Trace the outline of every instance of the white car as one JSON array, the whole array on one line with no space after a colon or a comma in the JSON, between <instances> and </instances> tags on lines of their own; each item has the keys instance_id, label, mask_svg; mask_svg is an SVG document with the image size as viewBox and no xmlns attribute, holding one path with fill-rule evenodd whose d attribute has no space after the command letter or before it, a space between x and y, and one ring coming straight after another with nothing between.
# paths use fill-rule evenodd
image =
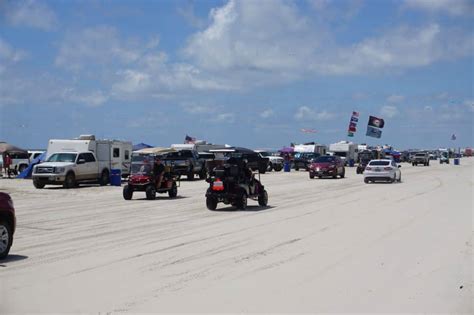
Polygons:
<instances>
[{"instance_id":1,"label":"white car","mask_svg":"<svg viewBox=\"0 0 474 315\"><path fill-rule=\"evenodd\" d=\"M365 169L364 174L363 172L364 178L364 182L366 183L378 181L388 181L392 183L396 181L401 182L401 174L400 167L402 166L397 166L396 161L389 159L382 159L380 160L371 160Z\"/></svg>"}]
</instances>

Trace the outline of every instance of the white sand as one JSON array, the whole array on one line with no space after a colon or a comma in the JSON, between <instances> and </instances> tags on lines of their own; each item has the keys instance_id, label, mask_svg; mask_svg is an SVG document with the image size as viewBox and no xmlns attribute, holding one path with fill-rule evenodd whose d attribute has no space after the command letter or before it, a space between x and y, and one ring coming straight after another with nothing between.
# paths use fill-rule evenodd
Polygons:
<instances>
[{"instance_id":1,"label":"white sand","mask_svg":"<svg viewBox=\"0 0 474 315\"><path fill-rule=\"evenodd\" d=\"M140 200L124 201L118 187L91 187L69 190L59 188L36 190L29 180L0 180L0 188L13 196L17 212L18 227L10 259L0 263L0 313L50 312L202 312L414 312L473 313L473 292L472 288L473 172L474 158L463 158L460 166L433 164L429 167L413 167L405 163L402 168L403 184L363 184L362 175L355 175L355 168L347 168L347 179L309 180L306 172L265 174L262 179L268 190L270 208L262 210L251 200L248 211L234 211L220 203L219 209L231 210L211 212L206 209L204 195L207 185L204 181L182 182L178 199L170 200L164 195L155 201ZM144 193L135 196L144 199Z\"/></svg>"}]
</instances>

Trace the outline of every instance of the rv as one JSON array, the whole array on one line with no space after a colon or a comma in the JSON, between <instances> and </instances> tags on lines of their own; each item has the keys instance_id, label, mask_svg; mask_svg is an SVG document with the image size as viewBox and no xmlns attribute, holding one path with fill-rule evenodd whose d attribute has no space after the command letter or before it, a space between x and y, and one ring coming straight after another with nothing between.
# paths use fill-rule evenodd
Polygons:
<instances>
[{"instance_id":1,"label":"rv","mask_svg":"<svg viewBox=\"0 0 474 315\"><path fill-rule=\"evenodd\" d=\"M319 155L325 155L327 150L327 146L320 144L299 144L294 146L294 152L297 153L316 153Z\"/></svg>"},{"instance_id":2,"label":"rv","mask_svg":"<svg viewBox=\"0 0 474 315\"><path fill-rule=\"evenodd\" d=\"M346 141L341 141L341 142L330 144L329 149L329 151L333 153L333 155L335 155L341 157L346 165L352 160L353 161L357 161L358 155L358 145L354 143Z\"/></svg>"}]
</instances>

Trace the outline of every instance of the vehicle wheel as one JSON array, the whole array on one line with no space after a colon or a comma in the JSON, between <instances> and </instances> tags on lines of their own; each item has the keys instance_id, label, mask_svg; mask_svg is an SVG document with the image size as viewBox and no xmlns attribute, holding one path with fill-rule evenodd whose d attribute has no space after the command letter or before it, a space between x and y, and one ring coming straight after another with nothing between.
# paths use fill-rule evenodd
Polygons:
<instances>
[{"instance_id":1,"label":"vehicle wheel","mask_svg":"<svg viewBox=\"0 0 474 315\"><path fill-rule=\"evenodd\" d=\"M64 184L63 183L64 188L68 188L66 189L72 188L76 186L76 182L74 173L68 173L66 176Z\"/></svg>"},{"instance_id":2,"label":"vehicle wheel","mask_svg":"<svg viewBox=\"0 0 474 315\"><path fill-rule=\"evenodd\" d=\"M18 173L22 173L27 167L28 166L23 164L21 165L20 166L18 170Z\"/></svg>"},{"instance_id":3,"label":"vehicle wheel","mask_svg":"<svg viewBox=\"0 0 474 315\"><path fill-rule=\"evenodd\" d=\"M123 189L123 196L125 200L131 200L133 196L133 190L129 185L125 185Z\"/></svg>"},{"instance_id":4,"label":"vehicle wheel","mask_svg":"<svg viewBox=\"0 0 474 315\"><path fill-rule=\"evenodd\" d=\"M412 166L415 166L415 163L412 163Z\"/></svg>"},{"instance_id":5,"label":"vehicle wheel","mask_svg":"<svg viewBox=\"0 0 474 315\"><path fill-rule=\"evenodd\" d=\"M267 206L268 202L268 194L266 190L263 190L263 193L259 195L258 200L259 205L263 207L263 206Z\"/></svg>"},{"instance_id":6,"label":"vehicle wheel","mask_svg":"<svg viewBox=\"0 0 474 315\"><path fill-rule=\"evenodd\" d=\"M431 163L427 162L427 166L431 165L429 164Z\"/></svg>"},{"instance_id":7,"label":"vehicle wheel","mask_svg":"<svg viewBox=\"0 0 474 315\"><path fill-rule=\"evenodd\" d=\"M315 175L311 173L309 173L309 177L310 179L314 179L315 177Z\"/></svg>"},{"instance_id":8,"label":"vehicle wheel","mask_svg":"<svg viewBox=\"0 0 474 315\"><path fill-rule=\"evenodd\" d=\"M343 171L341 175L340 174L340 178L344 178L345 176L345 169L343 169Z\"/></svg>"},{"instance_id":9,"label":"vehicle wheel","mask_svg":"<svg viewBox=\"0 0 474 315\"><path fill-rule=\"evenodd\" d=\"M401 181L401 173L400 176L398 180L399 184Z\"/></svg>"},{"instance_id":10,"label":"vehicle wheel","mask_svg":"<svg viewBox=\"0 0 474 315\"><path fill-rule=\"evenodd\" d=\"M156 189L151 185L146 188L146 198L149 200L154 200L156 197Z\"/></svg>"},{"instance_id":11,"label":"vehicle wheel","mask_svg":"<svg viewBox=\"0 0 474 315\"><path fill-rule=\"evenodd\" d=\"M200 180L201 179L205 179L207 176L207 170L204 168L203 167L199 175Z\"/></svg>"},{"instance_id":12,"label":"vehicle wheel","mask_svg":"<svg viewBox=\"0 0 474 315\"><path fill-rule=\"evenodd\" d=\"M332 178L335 179L337 178L337 171L336 174L333 175Z\"/></svg>"},{"instance_id":13,"label":"vehicle wheel","mask_svg":"<svg viewBox=\"0 0 474 315\"><path fill-rule=\"evenodd\" d=\"M45 186L45 184L40 182L41 181L36 180L33 180L33 184L35 188L39 189L43 189Z\"/></svg>"},{"instance_id":14,"label":"vehicle wheel","mask_svg":"<svg viewBox=\"0 0 474 315\"><path fill-rule=\"evenodd\" d=\"M108 184L109 182L109 174L108 170L103 170L99 181L100 185L100 186L104 186Z\"/></svg>"},{"instance_id":15,"label":"vehicle wheel","mask_svg":"<svg viewBox=\"0 0 474 315\"><path fill-rule=\"evenodd\" d=\"M239 197L239 200L236 201L236 207L241 210L245 210L247 206L247 197L246 193L241 193Z\"/></svg>"},{"instance_id":16,"label":"vehicle wheel","mask_svg":"<svg viewBox=\"0 0 474 315\"><path fill-rule=\"evenodd\" d=\"M396 180L396 175L394 175L394 177L390 179L390 183L394 183Z\"/></svg>"},{"instance_id":17,"label":"vehicle wheel","mask_svg":"<svg viewBox=\"0 0 474 315\"><path fill-rule=\"evenodd\" d=\"M318 179L322 179L322 176L320 175L319 174Z\"/></svg>"},{"instance_id":18,"label":"vehicle wheel","mask_svg":"<svg viewBox=\"0 0 474 315\"><path fill-rule=\"evenodd\" d=\"M194 175L193 171L191 171L187 174L187 178L189 182L190 181L194 180Z\"/></svg>"},{"instance_id":19,"label":"vehicle wheel","mask_svg":"<svg viewBox=\"0 0 474 315\"><path fill-rule=\"evenodd\" d=\"M176 182L175 184L174 182L172 187L168 192L168 194L170 198L174 198L176 197L178 193L178 188L177 190Z\"/></svg>"},{"instance_id":20,"label":"vehicle wheel","mask_svg":"<svg viewBox=\"0 0 474 315\"><path fill-rule=\"evenodd\" d=\"M0 259L6 258L10 250L12 243L12 230L9 224L3 221L0 221Z\"/></svg>"},{"instance_id":21,"label":"vehicle wheel","mask_svg":"<svg viewBox=\"0 0 474 315\"><path fill-rule=\"evenodd\" d=\"M283 166L279 165L278 165L274 167L274 169L276 172L280 172L283 168Z\"/></svg>"},{"instance_id":22,"label":"vehicle wheel","mask_svg":"<svg viewBox=\"0 0 474 315\"><path fill-rule=\"evenodd\" d=\"M216 198L212 197L207 197L206 200L206 205L208 209L214 211L212 210L216 210L217 206L217 202L218 203Z\"/></svg>"},{"instance_id":23,"label":"vehicle wheel","mask_svg":"<svg viewBox=\"0 0 474 315\"><path fill-rule=\"evenodd\" d=\"M262 167L259 171L261 174L265 174L267 169Z\"/></svg>"},{"instance_id":24,"label":"vehicle wheel","mask_svg":"<svg viewBox=\"0 0 474 315\"><path fill-rule=\"evenodd\" d=\"M274 170L274 167L272 163L269 163L268 168L267 167L268 172L270 172Z\"/></svg>"},{"instance_id":25,"label":"vehicle wheel","mask_svg":"<svg viewBox=\"0 0 474 315\"><path fill-rule=\"evenodd\" d=\"M369 182L370 182L368 178L365 178L364 181L367 185Z\"/></svg>"},{"instance_id":26,"label":"vehicle wheel","mask_svg":"<svg viewBox=\"0 0 474 315\"><path fill-rule=\"evenodd\" d=\"M297 166L295 166L295 171L299 171L299 167Z\"/></svg>"}]
</instances>

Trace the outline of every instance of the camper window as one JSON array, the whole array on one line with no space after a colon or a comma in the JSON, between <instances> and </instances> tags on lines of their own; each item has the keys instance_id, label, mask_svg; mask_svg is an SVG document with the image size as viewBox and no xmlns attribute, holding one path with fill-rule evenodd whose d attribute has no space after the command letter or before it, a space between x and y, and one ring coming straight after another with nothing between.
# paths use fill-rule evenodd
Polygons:
<instances>
[{"instance_id":1,"label":"camper window","mask_svg":"<svg viewBox=\"0 0 474 315\"><path fill-rule=\"evenodd\" d=\"M116 158L120 157L120 149L118 148L114 148L113 151L113 157Z\"/></svg>"}]
</instances>

